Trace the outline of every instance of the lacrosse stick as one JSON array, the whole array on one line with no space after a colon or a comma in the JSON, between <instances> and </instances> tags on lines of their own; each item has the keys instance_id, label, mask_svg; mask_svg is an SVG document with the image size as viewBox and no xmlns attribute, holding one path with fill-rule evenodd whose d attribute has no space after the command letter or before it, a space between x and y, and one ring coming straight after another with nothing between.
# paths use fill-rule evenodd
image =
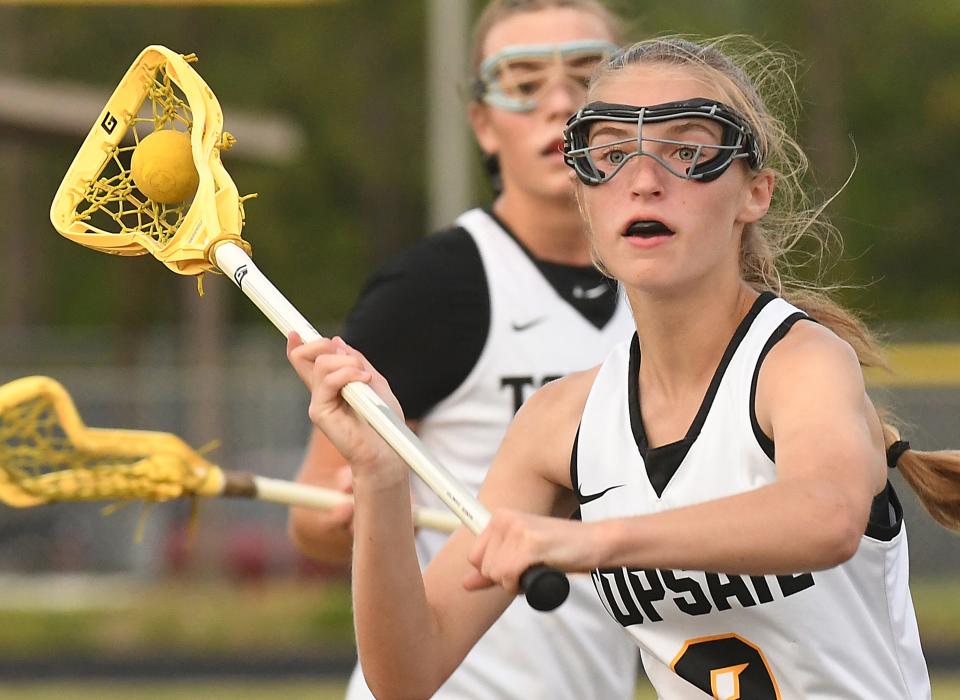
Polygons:
<instances>
[{"instance_id":1,"label":"lacrosse stick","mask_svg":"<svg viewBox=\"0 0 960 700\"><path fill-rule=\"evenodd\" d=\"M51 222L62 235L84 246L119 255L151 254L180 275L198 275L208 271L226 273L286 337L294 330L306 343L322 337L252 262L250 245L239 236L244 221L243 200L222 164L219 153L235 140L223 130L222 110L212 91L189 64L195 56L183 56L156 44L145 49L129 69L89 133L60 186L51 208ZM355 381L341 390L344 398L475 535L481 532L489 520L489 512L447 469L428 453L418 438L367 385ZM520 583L532 608L549 611L562 603L570 589L567 578L560 572L538 564L524 572ZM196 172L183 164L182 154L156 150L154 136L170 130L189 134L190 162ZM185 139L167 134L170 150ZM143 148L139 166L133 162Z\"/></svg>"},{"instance_id":2,"label":"lacrosse stick","mask_svg":"<svg viewBox=\"0 0 960 700\"><path fill-rule=\"evenodd\" d=\"M89 428L83 423L69 394L59 383L49 377L36 376L19 379L0 386L0 501L12 507L30 507L49 503L100 500L138 500L160 502L188 496L247 498L324 510L353 500L350 496L339 491L222 469L206 460L175 435L161 432ZM451 533L460 523L451 513L418 507L414 512L414 525Z\"/></svg>"}]
</instances>

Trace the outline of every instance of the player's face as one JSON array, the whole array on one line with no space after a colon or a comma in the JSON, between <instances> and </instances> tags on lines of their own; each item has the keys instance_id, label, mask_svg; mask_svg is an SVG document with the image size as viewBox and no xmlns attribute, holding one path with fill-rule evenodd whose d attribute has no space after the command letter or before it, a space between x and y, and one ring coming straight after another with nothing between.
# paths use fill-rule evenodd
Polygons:
<instances>
[{"instance_id":1,"label":"player's face","mask_svg":"<svg viewBox=\"0 0 960 700\"><path fill-rule=\"evenodd\" d=\"M593 67L584 65L580 57L565 56L536 65L514 62L503 76L504 86L509 95L526 87L523 71L530 71L536 90L526 112L476 102L471 107L471 121L483 152L498 155L505 189L514 193L522 193L540 198L569 198L571 191L570 179L562 157L562 131L566 120L583 103L585 96L584 80ZM512 15L492 27L483 43L483 59L510 54L513 47L572 45L576 42L613 41L602 19L589 12L567 8L548 8L542 10Z\"/></svg>"},{"instance_id":2,"label":"player's face","mask_svg":"<svg viewBox=\"0 0 960 700\"><path fill-rule=\"evenodd\" d=\"M581 187L580 195L595 247L608 270L628 287L661 295L680 293L738 280L740 240L744 225L759 220L767 211L772 193L772 176L767 173L753 174L742 160L735 161L724 173L710 183L680 178L653 157L635 157L626 162L616 176L601 185ZM729 103L729 99L696 72L680 67L659 65L632 66L605 76L590 96L591 101L642 106L656 105L701 97ZM678 120L644 125L644 137L666 141L700 139L707 143L719 143L721 126L695 120ZM664 152L662 159L684 156L682 148L678 154Z\"/></svg>"}]
</instances>

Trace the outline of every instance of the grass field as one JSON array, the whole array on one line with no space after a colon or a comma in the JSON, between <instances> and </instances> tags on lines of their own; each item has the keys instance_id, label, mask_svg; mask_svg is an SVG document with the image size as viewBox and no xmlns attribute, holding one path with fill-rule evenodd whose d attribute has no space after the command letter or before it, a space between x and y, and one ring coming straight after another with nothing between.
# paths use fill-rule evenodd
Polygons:
<instances>
[{"instance_id":1,"label":"grass field","mask_svg":"<svg viewBox=\"0 0 960 700\"><path fill-rule=\"evenodd\" d=\"M186 700L201 697L205 700L252 700L309 698L313 700L342 700L345 689L344 684L319 681L300 680L275 682L246 680L230 682L183 682L145 683L125 682L103 683L52 683L6 684L0 687L0 698L15 698L19 700L59 700L66 698L74 700ZM937 700L960 700L960 674L933 678L933 697ZM657 700L652 690L644 689L637 692L636 700Z\"/></svg>"},{"instance_id":2,"label":"grass field","mask_svg":"<svg viewBox=\"0 0 960 700\"><path fill-rule=\"evenodd\" d=\"M168 582L111 587L94 580L92 598L76 587L48 590L36 580L17 583L6 579L0 586L7 592L0 604L0 657L22 670L15 659L110 659L122 670L139 657L251 659L302 655L308 651L322 659L326 653L348 659L354 644L348 590L344 581L279 580L246 587L214 582ZM284 681L241 678L225 680L144 681L121 679L45 682L0 680L0 700L11 698L18 700L183 700L201 697L207 700L262 700L280 698L342 699L344 692L344 680L320 678L289 675ZM960 585L953 577L911 582L924 645L960 662ZM937 700L960 700L960 663L954 671L933 677L933 697ZM655 700L655 695L647 688L638 691L637 700Z\"/></svg>"},{"instance_id":3,"label":"grass field","mask_svg":"<svg viewBox=\"0 0 960 700\"><path fill-rule=\"evenodd\" d=\"M54 589L28 578L18 582L0 578L5 595L0 602L0 658L70 654L115 657L122 648L124 655L159 654L243 656L337 649L349 651L354 643L349 588L345 581L274 580L253 586L238 586L220 581L187 581L133 582L114 588L95 578L86 585L89 594L79 592L77 583ZM952 649L960 663L960 582L951 577L910 581L924 648Z\"/></svg>"}]
</instances>

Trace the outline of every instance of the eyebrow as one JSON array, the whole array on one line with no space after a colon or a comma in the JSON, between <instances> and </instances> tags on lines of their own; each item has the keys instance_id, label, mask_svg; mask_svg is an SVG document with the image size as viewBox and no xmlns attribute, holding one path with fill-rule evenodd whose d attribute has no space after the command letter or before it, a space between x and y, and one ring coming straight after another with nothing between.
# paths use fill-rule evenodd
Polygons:
<instances>
[{"instance_id":1,"label":"eyebrow","mask_svg":"<svg viewBox=\"0 0 960 700\"><path fill-rule=\"evenodd\" d=\"M599 128L589 134L589 138L592 139L601 135L624 136L628 138L635 138L636 134L636 130L611 125L607 125Z\"/></svg>"},{"instance_id":2,"label":"eyebrow","mask_svg":"<svg viewBox=\"0 0 960 700\"><path fill-rule=\"evenodd\" d=\"M565 58L564 62L569 66L576 67L591 66L600 62L603 58L602 54L597 53L595 54L586 54L576 55Z\"/></svg>"},{"instance_id":3,"label":"eyebrow","mask_svg":"<svg viewBox=\"0 0 960 700\"><path fill-rule=\"evenodd\" d=\"M503 62L501 67L510 70L515 70L517 69L529 71L544 70L550 64L545 60L541 61L531 58L522 58Z\"/></svg>"},{"instance_id":4,"label":"eyebrow","mask_svg":"<svg viewBox=\"0 0 960 700\"><path fill-rule=\"evenodd\" d=\"M708 127L702 119L692 119L677 124L669 125L665 132L672 135L679 135L693 131L698 131L703 132L716 139L717 135L716 132ZM722 132L720 136L722 139Z\"/></svg>"},{"instance_id":5,"label":"eyebrow","mask_svg":"<svg viewBox=\"0 0 960 700\"><path fill-rule=\"evenodd\" d=\"M713 138L718 139L718 135L699 119L690 119L674 124L668 124L663 136L679 139L679 137L692 131L702 132ZM590 140L603 135L608 135L624 139L636 139L636 128L627 128L611 124L607 124L597 129L589 134ZM655 126L655 122L649 124L645 123L644 126ZM719 138L723 138L721 133Z\"/></svg>"}]
</instances>

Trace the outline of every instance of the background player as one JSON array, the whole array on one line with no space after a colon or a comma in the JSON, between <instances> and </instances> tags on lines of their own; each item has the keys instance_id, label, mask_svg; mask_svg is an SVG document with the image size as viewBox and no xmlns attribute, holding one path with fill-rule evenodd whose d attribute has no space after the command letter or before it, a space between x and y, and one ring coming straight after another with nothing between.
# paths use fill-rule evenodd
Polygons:
<instances>
[{"instance_id":1,"label":"background player","mask_svg":"<svg viewBox=\"0 0 960 700\"><path fill-rule=\"evenodd\" d=\"M477 492L510 420L525 398L544 382L595 364L633 329L631 315L616 286L590 264L590 252L561 153L564 121L583 103L586 81L602 56L614 50L620 22L602 5L591 0L515 0L490 3L476 23L472 61L475 74L468 114L479 144L502 188L491 208L468 210L451 228L430 237L371 276L347 321L344 335L367 354L386 375L407 409L407 417L428 448L467 486ZM588 580L581 577L564 608L555 615L539 615L519 600L481 641L436 698L632 698L636 671L636 649L610 622ZM328 515L305 510L292 511L291 536L305 554L328 562L349 560L352 512L348 507ZM345 489L350 483L350 469L322 434L314 432L298 479ZM439 533L423 531L417 537L418 554L426 564L447 539ZM417 502L444 507L420 482L414 484ZM354 673L348 697L366 696L360 673Z\"/></svg>"},{"instance_id":2,"label":"background player","mask_svg":"<svg viewBox=\"0 0 960 700\"><path fill-rule=\"evenodd\" d=\"M600 368L571 375L542 388L517 414L480 493L494 517L479 538L458 530L419 580L408 528L407 468L342 402L337 391L350 380L367 381L390 400L387 384L360 355L337 340L289 347L291 362L313 391L310 416L350 459L358 507L355 515L354 598L360 653L369 682L388 694L424 696L445 677L516 593L520 573L539 562L567 571L592 571L600 599L643 649L645 668L661 697L860 697L883 698L929 697L930 689L910 599L905 531L898 499L887 479L887 465L898 465L938 522L960 529L960 455L912 451L878 415L864 388L861 365L877 361L877 347L857 319L822 293L786 282L780 256L799 235L817 227L819 211L806 215L797 207L806 158L769 109L767 99L791 89L779 57L753 51L736 64L714 42L662 39L638 44L609 61L590 90L590 104L568 123L565 150L582 183L579 194L598 258L627 291L636 321L637 337L614 350ZM570 514L579 504L584 523L550 516ZM752 83L747 66L762 78Z\"/></svg>"}]
</instances>

